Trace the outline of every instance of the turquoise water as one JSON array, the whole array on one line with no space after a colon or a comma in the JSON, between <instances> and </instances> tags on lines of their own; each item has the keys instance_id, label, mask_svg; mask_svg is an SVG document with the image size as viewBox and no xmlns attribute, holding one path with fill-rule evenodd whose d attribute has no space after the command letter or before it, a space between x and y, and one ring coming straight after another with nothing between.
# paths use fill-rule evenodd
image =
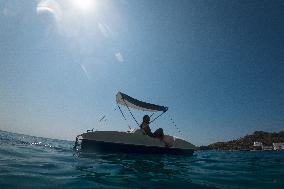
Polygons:
<instances>
[{"instance_id":1,"label":"turquoise water","mask_svg":"<svg viewBox=\"0 0 284 189\"><path fill-rule=\"evenodd\" d=\"M183 156L120 154L111 154L83 153L72 150L73 142L28 136L0 131L0 189L11 188L90 188L279 188L284 189L284 152L217 152L213 151L203 152L197 152L191 157Z\"/></svg>"}]
</instances>

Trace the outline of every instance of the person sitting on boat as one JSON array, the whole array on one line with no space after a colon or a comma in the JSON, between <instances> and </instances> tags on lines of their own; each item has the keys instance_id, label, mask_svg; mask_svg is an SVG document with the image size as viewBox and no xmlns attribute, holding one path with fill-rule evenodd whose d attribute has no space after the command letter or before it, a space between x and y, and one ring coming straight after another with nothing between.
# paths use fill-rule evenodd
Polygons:
<instances>
[{"instance_id":1,"label":"person sitting on boat","mask_svg":"<svg viewBox=\"0 0 284 189\"><path fill-rule=\"evenodd\" d=\"M162 128L157 129L153 134L152 132L149 125L150 123L150 117L148 115L144 115L143 117L143 121L140 126L140 127L145 133L147 135L151 137L158 138L161 140L163 140L164 136L164 133Z\"/></svg>"}]
</instances>

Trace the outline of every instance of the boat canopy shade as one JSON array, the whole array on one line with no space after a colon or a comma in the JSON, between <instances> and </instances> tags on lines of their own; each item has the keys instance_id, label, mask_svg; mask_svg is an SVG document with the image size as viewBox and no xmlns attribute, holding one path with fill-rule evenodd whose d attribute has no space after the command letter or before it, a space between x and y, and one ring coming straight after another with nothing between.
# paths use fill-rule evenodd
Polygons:
<instances>
[{"instance_id":1,"label":"boat canopy shade","mask_svg":"<svg viewBox=\"0 0 284 189\"><path fill-rule=\"evenodd\" d=\"M166 112L168 109L168 107L161 106L144 102L140 101L129 96L123 93L119 92L118 92L116 96L116 102L119 104L132 108L145 111L154 112L161 111Z\"/></svg>"}]
</instances>

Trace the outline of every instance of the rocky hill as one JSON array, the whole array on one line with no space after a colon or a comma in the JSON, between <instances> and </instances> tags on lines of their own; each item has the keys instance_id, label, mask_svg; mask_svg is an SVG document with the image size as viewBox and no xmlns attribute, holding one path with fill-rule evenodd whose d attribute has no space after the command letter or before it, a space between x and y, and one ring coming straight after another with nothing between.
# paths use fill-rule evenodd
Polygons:
<instances>
[{"instance_id":1,"label":"rocky hill","mask_svg":"<svg viewBox=\"0 0 284 189\"><path fill-rule=\"evenodd\" d=\"M275 143L284 142L284 131L282 131L278 133L272 133L261 131L255 131L253 134L244 136L243 138L239 138L239 139L226 142L219 142L211 144L207 146L200 147L201 151L202 149L206 149L213 150L211 149L218 150L249 150L253 149L253 143L256 142L262 142L264 146L265 145L268 146L272 146L272 143Z\"/></svg>"}]
</instances>

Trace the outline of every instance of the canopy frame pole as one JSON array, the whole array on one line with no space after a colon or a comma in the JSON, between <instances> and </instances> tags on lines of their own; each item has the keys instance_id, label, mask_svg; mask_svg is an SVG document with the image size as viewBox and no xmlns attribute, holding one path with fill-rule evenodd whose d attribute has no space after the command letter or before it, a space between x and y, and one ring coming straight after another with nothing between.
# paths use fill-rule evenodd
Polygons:
<instances>
[{"instance_id":1,"label":"canopy frame pole","mask_svg":"<svg viewBox=\"0 0 284 189\"><path fill-rule=\"evenodd\" d=\"M172 117L170 117L170 119L172 122L172 123L181 136L182 137L184 137L181 131L177 126Z\"/></svg>"},{"instance_id":2,"label":"canopy frame pole","mask_svg":"<svg viewBox=\"0 0 284 189\"><path fill-rule=\"evenodd\" d=\"M139 124L132 113L124 99L125 98L122 98L126 106L132 117L135 121L138 126L139 126Z\"/></svg>"},{"instance_id":3,"label":"canopy frame pole","mask_svg":"<svg viewBox=\"0 0 284 189\"><path fill-rule=\"evenodd\" d=\"M154 122L154 121L165 113L166 112L162 112L161 114L156 117L151 121L150 122L150 123Z\"/></svg>"},{"instance_id":4,"label":"canopy frame pole","mask_svg":"<svg viewBox=\"0 0 284 189\"><path fill-rule=\"evenodd\" d=\"M123 112L119 105L117 104L119 110L125 121L128 122ZM128 123L128 127L130 130L131 131L132 130L130 124Z\"/></svg>"},{"instance_id":5,"label":"canopy frame pole","mask_svg":"<svg viewBox=\"0 0 284 189\"><path fill-rule=\"evenodd\" d=\"M127 120L119 105L117 104L118 107L125 121L127 121Z\"/></svg>"}]
</instances>

